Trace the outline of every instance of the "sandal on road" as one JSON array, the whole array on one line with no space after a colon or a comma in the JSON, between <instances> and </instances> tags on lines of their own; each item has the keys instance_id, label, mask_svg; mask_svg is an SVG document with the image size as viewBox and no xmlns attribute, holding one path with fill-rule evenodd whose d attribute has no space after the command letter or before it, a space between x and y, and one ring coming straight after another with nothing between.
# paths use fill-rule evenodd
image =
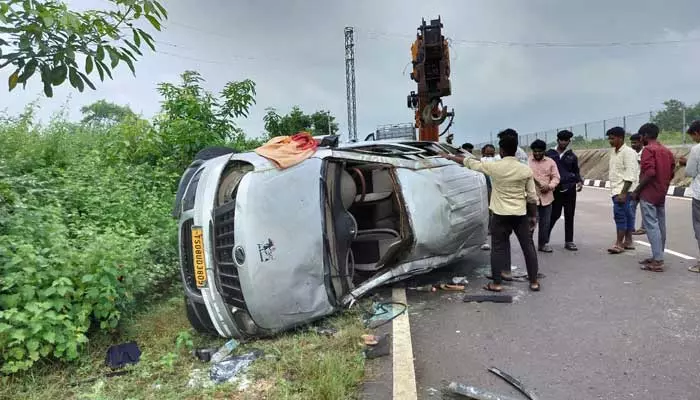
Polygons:
<instances>
[{"instance_id":1,"label":"sandal on road","mask_svg":"<svg viewBox=\"0 0 700 400\"><path fill-rule=\"evenodd\" d=\"M484 286L483 289L489 291L496 292L500 292L504 289L499 285L494 284L490 282Z\"/></svg>"},{"instance_id":2,"label":"sandal on road","mask_svg":"<svg viewBox=\"0 0 700 400\"><path fill-rule=\"evenodd\" d=\"M646 271L657 272L663 272L664 270L664 264L661 262L656 262L654 261L650 263L642 266L641 269Z\"/></svg>"},{"instance_id":3,"label":"sandal on road","mask_svg":"<svg viewBox=\"0 0 700 400\"><path fill-rule=\"evenodd\" d=\"M633 244L629 243L631 244L624 244L624 249L627 250L636 250L636 248Z\"/></svg>"},{"instance_id":4,"label":"sandal on road","mask_svg":"<svg viewBox=\"0 0 700 400\"><path fill-rule=\"evenodd\" d=\"M540 291L540 286L539 282L532 282L534 283L530 283L529 287L531 291Z\"/></svg>"},{"instance_id":5,"label":"sandal on road","mask_svg":"<svg viewBox=\"0 0 700 400\"><path fill-rule=\"evenodd\" d=\"M578 251L578 249L574 242L570 242L565 244L565 249L571 251Z\"/></svg>"},{"instance_id":6,"label":"sandal on road","mask_svg":"<svg viewBox=\"0 0 700 400\"><path fill-rule=\"evenodd\" d=\"M700 264L697 264L688 268L688 271L698 273L700 273Z\"/></svg>"},{"instance_id":7,"label":"sandal on road","mask_svg":"<svg viewBox=\"0 0 700 400\"><path fill-rule=\"evenodd\" d=\"M648 264L653 263L654 260L652 258L649 258L639 261L639 264L643 265L647 265Z\"/></svg>"},{"instance_id":8,"label":"sandal on road","mask_svg":"<svg viewBox=\"0 0 700 400\"><path fill-rule=\"evenodd\" d=\"M624 249L621 247L617 245L615 245L613 246L607 250L610 254L620 254L624 252Z\"/></svg>"}]
</instances>

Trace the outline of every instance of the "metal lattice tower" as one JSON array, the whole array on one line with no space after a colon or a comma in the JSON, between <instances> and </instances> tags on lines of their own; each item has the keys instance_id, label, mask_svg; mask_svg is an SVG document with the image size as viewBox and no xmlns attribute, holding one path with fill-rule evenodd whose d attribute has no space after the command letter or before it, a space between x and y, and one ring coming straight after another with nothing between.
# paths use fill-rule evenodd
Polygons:
<instances>
[{"instance_id":1,"label":"metal lattice tower","mask_svg":"<svg viewBox=\"0 0 700 400\"><path fill-rule=\"evenodd\" d=\"M346 77L347 103L348 127L348 135L351 142L357 142L357 126L356 103L356 85L355 81L354 50L354 27L345 27L345 55Z\"/></svg>"}]
</instances>

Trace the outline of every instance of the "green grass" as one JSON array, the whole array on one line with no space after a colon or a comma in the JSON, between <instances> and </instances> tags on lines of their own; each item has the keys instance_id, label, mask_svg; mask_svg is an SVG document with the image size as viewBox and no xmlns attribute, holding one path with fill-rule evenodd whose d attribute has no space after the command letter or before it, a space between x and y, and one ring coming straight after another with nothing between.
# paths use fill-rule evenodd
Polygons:
<instances>
[{"instance_id":1,"label":"green grass","mask_svg":"<svg viewBox=\"0 0 700 400\"><path fill-rule=\"evenodd\" d=\"M243 393L229 383L206 389L194 389L186 387L192 369L209 367L191 355L191 349L204 346L217 347L223 343L223 339L196 334L190 327L184 312L183 298L179 287L166 290L166 294L141 306L142 312L130 317L125 317L117 329L110 333L95 333L78 361L71 363L43 361L27 372L0 377L0 399L198 399L355 399L364 373L364 362L360 337L365 331L358 314L351 311L328 319L320 324L337 328L339 333L332 337L322 336L308 330L300 330L271 339L252 342L241 346L237 351L241 353L251 348L262 349L268 357L254 361L250 371L251 384ZM143 353L138 365L127 367L129 374L110 378L100 377L111 370L103 364L108 345L126 342L135 339Z\"/></svg>"}]
</instances>

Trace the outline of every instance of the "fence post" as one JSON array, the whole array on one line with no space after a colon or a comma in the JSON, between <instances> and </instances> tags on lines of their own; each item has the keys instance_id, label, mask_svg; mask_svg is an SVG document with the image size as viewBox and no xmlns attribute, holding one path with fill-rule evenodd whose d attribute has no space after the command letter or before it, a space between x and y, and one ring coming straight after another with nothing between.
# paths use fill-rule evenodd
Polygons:
<instances>
[{"instance_id":1,"label":"fence post","mask_svg":"<svg viewBox=\"0 0 700 400\"><path fill-rule=\"evenodd\" d=\"M603 120L603 138L605 138L606 132L606 120Z\"/></svg>"},{"instance_id":2,"label":"fence post","mask_svg":"<svg viewBox=\"0 0 700 400\"><path fill-rule=\"evenodd\" d=\"M682 112L682 130L681 128L682 142L684 146L686 143L686 136L685 132L686 128L686 111L685 107L683 107Z\"/></svg>"},{"instance_id":3,"label":"fence post","mask_svg":"<svg viewBox=\"0 0 700 400\"><path fill-rule=\"evenodd\" d=\"M585 140L588 141L588 134L587 123L584 123L584 130Z\"/></svg>"},{"instance_id":4,"label":"fence post","mask_svg":"<svg viewBox=\"0 0 700 400\"><path fill-rule=\"evenodd\" d=\"M625 131L625 132L627 131L626 126L627 128L626 123L626 116L623 116L623 128Z\"/></svg>"}]
</instances>

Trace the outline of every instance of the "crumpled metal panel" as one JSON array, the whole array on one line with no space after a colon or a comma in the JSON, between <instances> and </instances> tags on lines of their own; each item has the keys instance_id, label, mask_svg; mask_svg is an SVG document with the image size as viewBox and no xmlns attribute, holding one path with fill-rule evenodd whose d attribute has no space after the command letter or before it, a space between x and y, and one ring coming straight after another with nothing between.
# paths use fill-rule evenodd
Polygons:
<instances>
[{"instance_id":1,"label":"crumpled metal panel","mask_svg":"<svg viewBox=\"0 0 700 400\"><path fill-rule=\"evenodd\" d=\"M245 252L245 262L238 269L243 295L253 320L259 327L272 331L284 330L329 314L334 311L329 299L325 283L322 206L320 179L322 159L312 158L285 170L274 169L246 174L239 185L237 197L234 234L236 246L242 246Z\"/></svg>"},{"instance_id":2,"label":"crumpled metal panel","mask_svg":"<svg viewBox=\"0 0 700 400\"><path fill-rule=\"evenodd\" d=\"M409 259L417 259L432 256L453 254L465 246L482 246L487 234L488 211L485 175L454 164L445 167L419 170L397 169L397 174L415 238L414 249Z\"/></svg>"},{"instance_id":3,"label":"crumpled metal panel","mask_svg":"<svg viewBox=\"0 0 700 400\"><path fill-rule=\"evenodd\" d=\"M415 170L398 168L396 172L414 235L414 243L409 254L402 258L396 266L364 282L353 290L351 294L344 297L342 303L348 305L374 288L415 275L422 274L462 258L478 254L487 237L488 221L488 203L485 178L482 174L454 164L439 168Z\"/></svg>"}]
</instances>

